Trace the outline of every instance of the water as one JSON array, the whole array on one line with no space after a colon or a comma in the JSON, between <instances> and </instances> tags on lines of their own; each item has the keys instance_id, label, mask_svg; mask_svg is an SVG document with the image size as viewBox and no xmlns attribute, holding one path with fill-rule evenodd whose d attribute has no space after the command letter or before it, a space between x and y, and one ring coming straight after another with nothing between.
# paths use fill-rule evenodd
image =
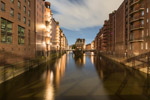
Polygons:
<instances>
[{"instance_id":1,"label":"water","mask_svg":"<svg viewBox=\"0 0 150 100\"><path fill-rule=\"evenodd\" d=\"M0 85L0 100L149 100L149 78L150 77L145 74L112 62L102 57L97 56L92 53L87 53L82 56L84 57L75 57L72 53L68 53L59 58L53 63L48 63L44 64L37 68L23 74L19 76Z\"/></svg>"}]
</instances>

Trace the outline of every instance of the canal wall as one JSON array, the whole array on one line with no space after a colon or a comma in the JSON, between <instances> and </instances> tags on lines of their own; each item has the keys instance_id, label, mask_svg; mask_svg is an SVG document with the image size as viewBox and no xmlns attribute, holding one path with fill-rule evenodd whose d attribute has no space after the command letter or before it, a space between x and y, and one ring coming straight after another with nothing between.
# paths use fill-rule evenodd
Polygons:
<instances>
[{"instance_id":1,"label":"canal wall","mask_svg":"<svg viewBox=\"0 0 150 100\"><path fill-rule=\"evenodd\" d=\"M136 70L138 70L142 72L147 74L147 69L146 65L143 64L143 67L139 68L140 67L135 68L137 67L133 67L132 62L124 62L128 59L124 57L119 57L112 55L103 53L99 53L97 54L103 57L107 57L106 58L115 62L123 65L127 67L132 68ZM139 65L140 63L135 61L135 65ZM144 66L145 66L145 67L144 68Z\"/></svg>"},{"instance_id":2,"label":"canal wall","mask_svg":"<svg viewBox=\"0 0 150 100\"><path fill-rule=\"evenodd\" d=\"M45 58L47 57L37 57L34 59L26 60L22 59L20 60L16 60L17 59L19 58L17 57L13 57L13 59L15 59L16 61L16 63L12 62L14 63L10 63L10 61L8 65L8 63L4 65L0 65L0 84L6 81L16 77L17 76L22 74L41 65L42 64L47 62L48 61L53 61L59 57L60 57L66 52L60 52L62 53L58 52L52 52L49 57Z\"/></svg>"}]
</instances>

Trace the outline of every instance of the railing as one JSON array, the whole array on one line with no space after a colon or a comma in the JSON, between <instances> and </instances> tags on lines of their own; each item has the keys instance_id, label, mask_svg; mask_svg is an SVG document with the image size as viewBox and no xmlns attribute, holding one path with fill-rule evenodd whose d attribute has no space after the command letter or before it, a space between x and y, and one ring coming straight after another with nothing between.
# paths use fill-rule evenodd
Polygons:
<instances>
[{"instance_id":1,"label":"railing","mask_svg":"<svg viewBox=\"0 0 150 100\"><path fill-rule=\"evenodd\" d=\"M130 18L130 22L136 21L137 20L144 19L144 16L140 15L138 16L132 17Z\"/></svg>"},{"instance_id":2,"label":"railing","mask_svg":"<svg viewBox=\"0 0 150 100\"><path fill-rule=\"evenodd\" d=\"M142 0L131 0L130 2L130 6L131 6L141 1Z\"/></svg>"},{"instance_id":3,"label":"railing","mask_svg":"<svg viewBox=\"0 0 150 100\"><path fill-rule=\"evenodd\" d=\"M136 26L131 26L130 29L131 31L139 29L144 29L144 25L138 25Z\"/></svg>"},{"instance_id":4,"label":"railing","mask_svg":"<svg viewBox=\"0 0 150 100\"><path fill-rule=\"evenodd\" d=\"M137 12L145 8L145 6L143 5L141 5L132 9L130 9L130 13L133 14L131 13Z\"/></svg>"},{"instance_id":5,"label":"railing","mask_svg":"<svg viewBox=\"0 0 150 100\"><path fill-rule=\"evenodd\" d=\"M145 40L142 38L138 38L136 39L132 38L128 40L130 41L129 42L133 43L134 42L141 42Z\"/></svg>"}]
</instances>

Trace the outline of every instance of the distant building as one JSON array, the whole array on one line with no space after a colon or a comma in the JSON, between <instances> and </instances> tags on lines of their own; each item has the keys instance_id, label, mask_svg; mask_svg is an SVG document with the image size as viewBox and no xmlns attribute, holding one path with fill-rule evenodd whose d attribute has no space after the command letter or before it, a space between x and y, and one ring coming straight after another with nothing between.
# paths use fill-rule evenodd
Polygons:
<instances>
[{"instance_id":1,"label":"distant building","mask_svg":"<svg viewBox=\"0 0 150 100\"><path fill-rule=\"evenodd\" d=\"M48 53L50 52L51 38L50 40L51 36L51 30L52 26L51 25L52 17L52 13L50 8L51 4L48 2L46 2L42 0L38 1L39 0L35 0L36 2L35 1L36 6L35 13L36 17L35 15L35 23L36 27L35 25L36 39L36 55L39 56L46 56L50 55Z\"/></svg>"},{"instance_id":2,"label":"distant building","mask_svg":"<svg viewBox=\"0 0 150 100\"><path fill-rule=\"evenodd\" d=\"M86 50L91 50L91 44L87 44L86 46Z\"/></svg>"},{"instance_id":3,"label":"distant building","mask_svg":"<svg viewBox=\"0 0 150 100\"><path fill-rule=\"evenodd\" d=\"M85 39L81 39L79 37L75 43L76 47L76 48L81 50L82 48L82 50L86 48L85 41Z\"/></svg>"},{"instance_id":4,"label":"distant building","mask_svg":"<svg viewBox=\"0 0 150 100\"><path fill-rule=\"evenodd\" d=\"M92 41L91 44L91 50L94 50L95 48L94 44L95 46L95 41Z\"/></svg>"},{"instance_id":5,"label":"distant building","mask_svg":"<svg viewBox=\"0 0 150 100\"><path fill-rule=\"evenodd\" d=\"M52 40L51 50L56 51L60 50L60 34L61 32L60 31L59 22L55 21L54 17L52 20L52 28L53 26L52 31L52 37L51 42Z\"/></svg>"}]
</instances>

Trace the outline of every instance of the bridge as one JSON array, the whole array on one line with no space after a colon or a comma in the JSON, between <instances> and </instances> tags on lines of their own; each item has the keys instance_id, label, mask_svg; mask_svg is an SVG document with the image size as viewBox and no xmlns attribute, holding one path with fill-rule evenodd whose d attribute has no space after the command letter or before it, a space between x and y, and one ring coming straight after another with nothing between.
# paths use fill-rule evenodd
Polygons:
<instances>
[{"instance_id":1,"label":"bridge","mask_svg":"<svg viewBox=\"0 0 150 100\"><path fill-rule=\"evenodd\" d=\"M84 52L96 52L96 50L81 50ZM65 50L68 51L76 51L72 49L70 50Z\"/></svg>"}]
</instances>

